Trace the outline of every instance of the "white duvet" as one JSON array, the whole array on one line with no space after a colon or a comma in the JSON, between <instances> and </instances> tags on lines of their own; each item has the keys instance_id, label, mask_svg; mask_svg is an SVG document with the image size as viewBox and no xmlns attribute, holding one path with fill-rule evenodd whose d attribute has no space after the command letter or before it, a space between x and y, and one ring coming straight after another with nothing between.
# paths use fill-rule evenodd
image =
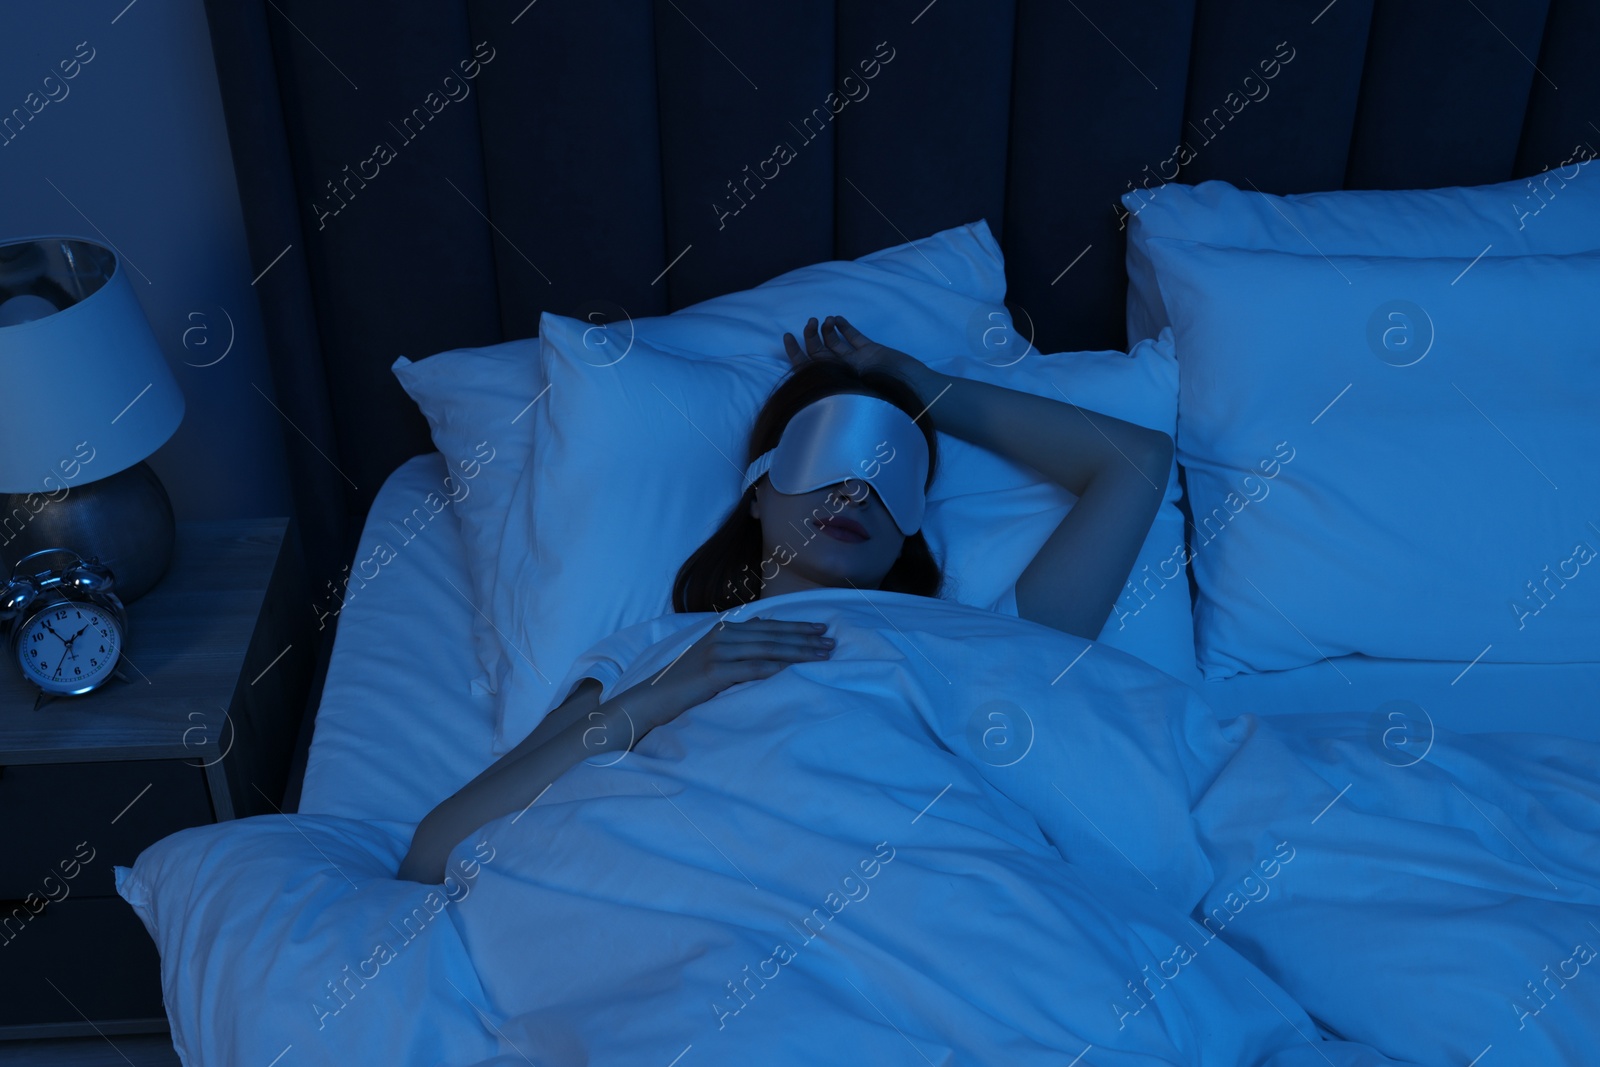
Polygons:
<instances>
[{"instance_id":1,"label":"white duvet","mask_svg":"<svg viewBox=\"0 0 1600 1067\"><path fill-rule=\"evenodd\" d=\"M1192 690L1126 654L1021 620L949 602L879 591L817 590L760 601L762 617L826 621L838 642L834 657L731 688L646 736L631 753L578 764L528 808L493 821L456 847L444 887L394 881L411 827L322 816L266 816L179 832L148 848L116 881L158 944L174 1041L186 1064L880 1065L1429 1064L1576 1064L1600 1060L1600 745L1532 735L1435 736L1420 759L1395 760L1362 716L1218 722ZM577 661L560 690L593 673L610 695L653 676L717 621L703 614L668 616L613 635Z\"/></svg>"}]
</instances>

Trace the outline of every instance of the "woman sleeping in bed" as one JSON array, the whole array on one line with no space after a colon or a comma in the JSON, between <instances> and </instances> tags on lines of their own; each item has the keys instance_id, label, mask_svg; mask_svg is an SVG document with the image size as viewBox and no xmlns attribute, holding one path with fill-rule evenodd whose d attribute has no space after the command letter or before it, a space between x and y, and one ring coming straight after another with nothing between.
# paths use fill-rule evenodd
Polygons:
<instances>
[{"instance_id":1,"label":"woman sleeping in bed","mask_svg":"<svg viewBox=\"0 0 1600 1067\"><path fill-rule=\"evenodd\" d=\"M1014 592L1019 617L1091 640L1100 633L1160 505L1173 456L1170 436L1067 403L933 371L910 356L870 340L841 317L808 320L801 343L783 335L793 371L773 392L756 419L750 442L745 493L726 521L682 567L672 598L677 612L726 612L753 601L808 589L851 586L936 597L943 577L920 530L924 498L937 463L934 408L939 429L1040 471L1079 498L1019 578ZM397 877L434 884L444 880L446 856L457 843L492 819L526 807L578 761L620 747L633 747L647 732L738 683L768 678L789 664L829 656L834 643L821 624L757 618L715 626L656 679L630 688L601 705L599 681L587 677L520 744L431 811L419 824Z\"/></svg>"}]
</instances>

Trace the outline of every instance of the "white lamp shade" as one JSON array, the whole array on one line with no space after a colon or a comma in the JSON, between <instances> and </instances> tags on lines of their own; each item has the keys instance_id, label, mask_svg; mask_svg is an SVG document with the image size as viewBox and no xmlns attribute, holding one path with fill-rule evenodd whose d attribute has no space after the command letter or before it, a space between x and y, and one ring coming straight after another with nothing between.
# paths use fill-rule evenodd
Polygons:
<instances>
[{"instance_id":1,"label":"white lamp shade","mask_svg":"<svg viewBox=\"0 0 1600 1067\"><path fill-rule=\"evenodd\" d=\"M47 492L104 478L146 459L174 433L184 414L184 398L136 298L121 261L114 251L84 237L49 236L0 241L0 324L0 354L0 492Z\"/></svg>"}]
</instances>

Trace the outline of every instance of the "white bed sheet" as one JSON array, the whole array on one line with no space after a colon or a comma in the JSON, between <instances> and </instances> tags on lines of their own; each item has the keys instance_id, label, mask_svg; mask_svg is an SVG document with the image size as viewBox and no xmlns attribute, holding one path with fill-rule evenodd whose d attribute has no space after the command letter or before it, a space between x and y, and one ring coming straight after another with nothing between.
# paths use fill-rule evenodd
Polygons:
<instances>
[{"instance_id":1,"label":"white bed sheet","mask_svg":"<svg viewBox=\"0 0 1600 1067\"><path fill-rule=\"evenodd\" d=\"M494 696L473 692L471 683L477 667L472 649L471 620L474 614L465 551L453 505L448 505L419 530L414 518L408 529L410 540L396 528L416 507L429 514L424 501L430 491L440 495L448 467L441 453L433 452L408 459L387 478L369 513L352 566L351 592L341 609L303 782L299 811L413 826L436 804L493 762ZM360 587L361 563L386 543L395 556L377 570L377 576Z\"/></svg>"},{"instance_id":2,"label":"white bed sheet","mask_svg":"<svg viewBox=\"0 0 1600 1067\"><path fill-rule=\"evenodd\" d=\"M1192 690L1124 653L1001 614L908 594L819 589L772 598L777 618L819 618L840 634L841 655L729 690L651 733L623 760L581 761L527 809L491 821L452 851L443 888L392 879L405 842L370 823L326 815L262 816L178 831L116 870L117 887L157 942L175 1045L188 1065L293 1062L422 1064L662 1063L806 1065L843 1062L1171 1067L1199 1062L1294 1067L1456 1063L1578 1064L1600 1043L1600 986L1571 981L1593 957L1588 926L1600 919L1600 746L1537 734L1442 735L1431 756L1403 773L1372 757L1359 716L1311 716L1286 732L1247 715L1222 724ZM609 658L611 693L655 675L716 620L676 614L617 632L567 669L562 687ZM1315 1040L1313 1016L1346 1040Z\"/></svg>"},{"instance_id":3,"label":"white bed sheet","mask_svg":"<svg viewBox=\"0 0 1600 1067\"><path fill-rule=\"evenodd\" d=\"M1235 675L1224 680L1195 682L1192 686L1223 720L1243 713L1278 716L1300 713L1363 711L1376 716L1389 701L1408 701L1424 714L1408 709L1402 713L1424 733L1429 723L1458 733L1507 732L1547 733L1600 741L1600 662L1555 664L1418 661L1350 655L1322 661L1293 670ZM1402 722L1384 714L1384 721L1395 726Z\"/></svg>"},{"instance_id":4,"label":"white bed sheet","mask_svg":"<svg viewBox=\"0 0 1600 1067\"><path fill-rule=\"evenodd\" d=\"M158 943L175 1044L187 1063L263 1061L290 1051L332 1062L454 1063L611 1062L625 1049L688 1050L707 1063L778 1062L777 1049L814 1063L824 1040L897 1056L913 1020L923 1045L984 1046L960 1062L1059 1062L1090 1041L1099 1063L1191 1063L1201 1047L1266 1067L1387 1062L1335 1041L1310 1041L1313 1017L1409 1063L1465 1062L1489 1041L1512 1062L1573 1062L1600 1037L1593 991L1576 985L1553 1006L1504 999L1545 961L1579 962L1565 937L1600 907L1600 870L1593 850L1597 748L1529 734L1442 738L1430 758L1405 774L1372 757L1359 720L1316 715L1288 733L1248 718L1206 726L1215 710L1115 649L1085 657L1082 640L967 608L885 593L873 613L846 598L854 655L789 674L774 690L737 687L644 740L621 771L581 763L528 812L494 821L454 852L462 873L445 891L391 878L416 819L492 759L488 702L472 695L468 587L454 516L442 511L406 544L391 526L444 477L437 454L411 459L382 487L357 559L389 543L396 554L345 607L298 817L267 816L179 831L117 870L117 887ZM780 919L838 912L826 875L849 869L883 829L900 856L863 904L749 1013L715 1005L724 981L763 954ZM609 638L567 671L567 685L606 655L628 664L607 691L647 678L682 650L668 640L639 657L625 650L660 619ZM1029 759L988 760L988 708L1008 696L1012 708L1060 706L1030 731ZM1209 924L1165 959L1187 977L1123 997L1121 986L1197 901ZM954 678L936 670L987 638L995 642ZM825 609L828 590L782 598L793 611ZM1246 961L1258 967L1253 998L1226 976ZM1022 665L1085 661L1054 682ZM530 967L529 945L551 952L560 967ZM883 714L885 686L916 715ZM994 916L1027 913L1023 941ZM932 957L919 961L929 927L944 931ZM1008 1047L1031 1028L1034 1060ZM718 848L706 847L706 821L721 821ZM1208 949L1214 922L1227 926L1227 944ZM813 805L853 784L848 803ZM239 959L271 959L271 967L239 969ZM1129 1043L1155 1056L1115 1055ZM841 994L844 977L868 1003Z\"/></svg>"},{"instance_id":5,"label":"white bed sheet","mask_svg":"<svg viewBox=\"0 0 1600 1067\"><path fill-rule=\"evenodd\" d=\"M352 565L352 575L373 574L375 565L359 566L387 544L395 553L363 587L355 576L342 609L308 760L300 811L385 822L398 834L493 761L493 697L472 692L471 588L456 516L448 505L418 532L415 518L404 533L399 523L441 487L447 467L438 452L413 457L390 474L373 504ZM1246 712L1268 716L1355 710L1371 713L1397 759L1404 759L1407 743L1423 743L1429 723L1455 732L1546 732L1600 741L1600 663L1566 664L1477 663L1462 673L1465 664L1392 660L1350 655L1289 671L1244 675L1194 686L1222 720ZM1404 719L1385 718L1389 701L1409 701L1423 710Z\"/></svg>"}]
</instances>

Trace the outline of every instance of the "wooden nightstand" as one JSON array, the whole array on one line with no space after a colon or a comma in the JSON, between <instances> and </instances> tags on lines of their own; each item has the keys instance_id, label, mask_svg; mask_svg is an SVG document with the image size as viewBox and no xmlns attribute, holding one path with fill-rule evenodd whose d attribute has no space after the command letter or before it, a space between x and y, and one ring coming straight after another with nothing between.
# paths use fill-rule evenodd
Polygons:
<instances>
[{"instance_id":1,"label":"wooden nightstand","mask_svg":"<svg viewBox=\"0 0 1600 1067\"><path fill-rule=\"evenodd\" d=\"M0 1039L163 1031L166 1027L156 949L134 910L114 892L113 865L130 866L145 847L181 828L274 811L280 806L317 648L302 564L287 518L178 523L172 564L158 585L128 607L128 637L121 669L128 681L115 679L85 696L56 699L35 710L36 691L12 663L0 663Z\"/></svg>"}]
</instances>

